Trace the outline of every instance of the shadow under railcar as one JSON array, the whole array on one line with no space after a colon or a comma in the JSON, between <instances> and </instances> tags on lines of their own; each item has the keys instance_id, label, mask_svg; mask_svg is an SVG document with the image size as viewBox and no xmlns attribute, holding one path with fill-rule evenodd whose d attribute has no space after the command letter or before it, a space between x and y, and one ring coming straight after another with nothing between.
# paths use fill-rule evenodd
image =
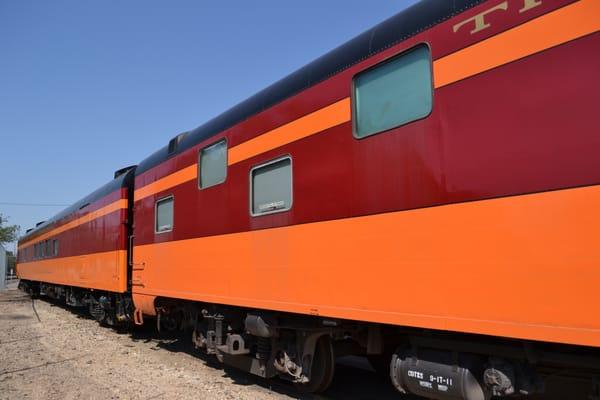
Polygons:
<instances>
[{"instance_id":1,"label":"shadow under railcar","mask_svg":"<svg viewBox=\"0 0 600 400\"><path fill-rule=\"evenodd\" d=\"M195 348L190 339L191 332L186 331L164 332L159 332L151 321L147 321L151 323L140 326L131 325L129 329L104 327L129 336L132 341L153 342L159 350L177 353L184 353L192 356L210 367L219 369L237 385L247 386L254 385L263 387L287 397L302 400L333 400L344 399L357 400L377 398L383 400L418 400L422 398L409 395L403 396L394 389L387 377L377 373L372 369L365 358L353 356L341 357L336 360L336 368L334 380L327 391L318 395L298 393L292 384L278 379L267 380L219 363L214 356L208 355ZM546 389L544 393L534 396L531 400L597 400L592 397L593 388L589 382L554 376L546 379ZM93 319L87 312L85 308L72 308L62 302L46 297L41 298L54 306L67 310L80 318Z\"/></svg>"}]
</instances>

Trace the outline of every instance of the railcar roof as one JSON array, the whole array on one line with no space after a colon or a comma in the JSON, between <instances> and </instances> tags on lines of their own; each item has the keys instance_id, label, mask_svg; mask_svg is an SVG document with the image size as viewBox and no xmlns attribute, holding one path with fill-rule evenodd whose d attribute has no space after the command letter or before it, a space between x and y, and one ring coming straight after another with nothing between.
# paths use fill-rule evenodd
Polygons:
<instances>
[{"instance_id":1,"label":"railcar roof","mask_svg":"<svg viewBox=\"0 0 600 400\"><path fill-rule=\"evenodd\" d=\"M197 128L186 133L179 144L175 154L186 150L205 140L298 93L359 62L364 59L423 31L459 13L480 3L485 0L423 0L409 7L326 54L228 110ZM137 168L136 176L161 163L171 156L167 145L141 162Z\"/></svg>"},{"instance_id":2,"label":"railcar roof","mask_svg":"<svg viewBox=\"0 0 600 400\"><path fill-rule=\"evenodd\" d=\"M119 176L85 197L66 208L54 216L38 226L28 233L19 238L19 242L26 241L50 229L54 223L71 214L78 210L83 206L94 202L121 188L128 186L133 178L133 170L131 170Z\"/></svg>"}]
</instances>

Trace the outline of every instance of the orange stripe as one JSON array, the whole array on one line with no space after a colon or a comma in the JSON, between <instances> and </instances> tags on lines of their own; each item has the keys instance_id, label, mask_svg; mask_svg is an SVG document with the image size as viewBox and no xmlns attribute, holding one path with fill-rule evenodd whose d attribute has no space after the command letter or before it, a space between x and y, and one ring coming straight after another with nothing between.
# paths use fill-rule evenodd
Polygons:
<instances>
[{"instance_id":1,"label":"orange stripe","mask_svg":"<svg viewBox=\"0 0 600 400\"><path fill-rule=\"evenodd\" d=\"M350 120L350 99L346 98L293 121L233 147L228 150L228 166L264 152L270 149L276 148L300 139L317 133ZM144 198L197 178L197 164L193 164L174 173L164 177L135 191L134 200L138 201Z\"/></svg>"},{"instance_id":2,"label":"orange stripe","mask_svg":"<svg viewBox=\"0 0 600 400\"><path fill-rule=\"evenodd\" d=\"M134 195L135 202L154 194L160 192L188 181L197 179L197 164L193 164L176 172L166 176L139 189L135 190Z\"/></svg>"},{"instance_id":3,"label":"orange stripe","mask_svg":"<svg viewBox=\"0 0 600 400\"><path fill-rule=\"evenodd\" d=\"M133 272L133 278L145 286L133 288L137 293L366 321L596 346L600 346L600 319L591 311L600 308L598 292L600 249L597 232L600 221L600 186L588 187L320 222L153 244L134 246L134 262L145 267ZM205 277L215 274L233 278L206 281Z\"/></svg>"},{"instance_id":4,"label":"orange stripe","mask_svg":"<svg viewBox=\"0 0 600 400\"><path fill-rule=\"evenodd\" d=\"M79 218L67 223L39 236L25 242L19 243L18 249L20 249L30 243L41 241L78 226L92 221L93 220L121 209L127 209L128 203L127 199L120 199L104 207L89 213Z\"/></svg>"},{"instance_id":5,"label":"orange stripe","mask_svg":"<svg viewBox=\"0 0 600 400\"><path fill-rule=\"evenodd\" d=\"M581 0L580 1L539 17L524 24L516 27L435 61L434 66L435 87L438 88L496 67L519 59L600 30L600 0Z\"/></svg>"},{"instance_id":6,"label":"orange stripe","mask_svg":"<svg viewBox=\"0 0 600 400\"><path fill-rule=\"evenodd\" d=\"M88 288L107 290L115 292L125 292L127 288L127 250L115 250L113 251L87 254L78 256L64 257L21 263L17 264L17 275L22 279Z\"/></svg>"},{"instance_id":7,"label":"orange stripe","mask_svg":"<svg viewBox=\"0 0 600 400\"><path fill-rule=\"evenodd\" d=\"M434 80L435 89L463 79L597 31L600 29L600 0L581 0L580 1L547 14L444 57L433 62ZM323 131L351 120L351 101L348 97L233 147L228 150L228 165L232 165L249 158ZM167 176L136 191L135 199L138 200L177 185L197 178L197 166L193 165Z\"/></svg>"},{"instance_id":8,"label":"orange stripe","mask_svg":"<svg viewBox=\"0 0 600 400\"><path fill-rule=\"evenodd\" d=\"M341 124L347 122L351 119L350 104L350 98L345 98L337 102L302 117L240 144L230 149L228 153L228 165L232 165L239 162L265 152L312 135Z\"/></svg>"}]
</instances>

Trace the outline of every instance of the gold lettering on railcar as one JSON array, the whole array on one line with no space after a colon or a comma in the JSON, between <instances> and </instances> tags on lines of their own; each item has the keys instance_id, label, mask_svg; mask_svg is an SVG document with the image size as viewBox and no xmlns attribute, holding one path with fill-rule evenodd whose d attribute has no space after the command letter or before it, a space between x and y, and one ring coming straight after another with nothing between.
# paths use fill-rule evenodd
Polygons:
<instances>
[{"instance_id":1,"label":"gold lettering on railcar","mask_svg":"<svg viewBox=\"0 0 600 400\"><path fill-rule=\"evenodd\" d=\"M519 11L519 13L521 13L525 12L542 4L542 0L524 0L524 2L523 9L522 7Z\"/></svg>"},{"instance_id":2,"label":"gold lettering on railcar","mask_svg":"<svg viewBox=\"0 0 600 400\"><path fill-rule=\"evenodd\" d=\"M470 34L474 34L490 27L490 23L486 21L486 16L489 14L499 10L506 11L509 9L508 0L505 1L476 15L458 23L453 26L453 32L455 33L464 26L471 23L474 24L474 28L470 32ZM541 5L543 0L523 0L523 7L519 9L519 13L522 13Z\"/></svg>"},{"instance_id":3,"label":"gold lettering on railcar","mask_svg":"<svg viewBox=\"0 0 600 400\"><path fill-rule=\"evenodd\" d=\"M482 12L453 26L453 32L455 33L463 26L473 21L475 28L469 32L473 34L492 26L485 21L485 16L495 11L500 10L506 11L508 8L508 1L504 1L496 6Z\"/></svg>"}]
</instances>

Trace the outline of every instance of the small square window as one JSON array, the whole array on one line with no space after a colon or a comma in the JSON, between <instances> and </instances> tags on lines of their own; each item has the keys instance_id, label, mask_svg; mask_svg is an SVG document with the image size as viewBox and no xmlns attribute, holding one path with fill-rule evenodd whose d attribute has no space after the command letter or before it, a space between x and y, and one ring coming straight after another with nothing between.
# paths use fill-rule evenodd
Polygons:
<instances>
[{"instance_id":1,"label":"small square window","mask_svg":"<svg viewBox=\"0 0 600 400\"><path fill-rule=\"evenodd\" d=\"M159 233L171 231L173 228L173 224L174 200L172 196L165 198L161 199L156 202L155 213L155 232Z\"/></svg>"},{"instance_id":2,"label":"small square window","mask_svg":"<svg viewBox=\"0 0 600 400\"><path fill-rule=\"evenodd\" d=\"M224 139L214 144L206 147L201 150L199 154L199 171L198 175L199 181L199 187L202 189L210 187L225 182L227 175L227 141Z\"/></svg>"},{"instance_id":3,"label":"small square window","mask_svg":"<svg viewBox=\"0 0 600 400\"><path fill-rule=\"evenodd\" d=\"M290 209L292 205L292 166L290 157L285 157L251 169L251 215L255 216L268 214L285 211Z\"/></svg>"}]
</instances>

